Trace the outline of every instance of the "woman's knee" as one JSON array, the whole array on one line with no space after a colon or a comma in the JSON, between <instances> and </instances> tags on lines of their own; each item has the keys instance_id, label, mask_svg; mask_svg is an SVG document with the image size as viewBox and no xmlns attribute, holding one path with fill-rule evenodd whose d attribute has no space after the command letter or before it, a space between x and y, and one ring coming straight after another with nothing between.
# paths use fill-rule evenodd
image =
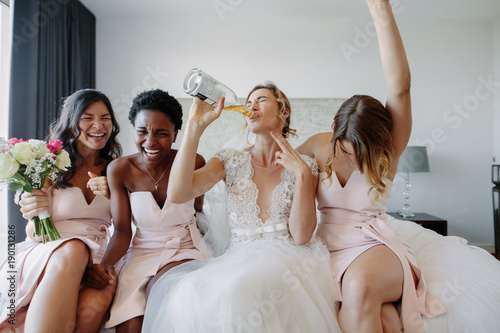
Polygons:
<instances>
[{"instance_id":1,"label":"woman's knee","mask_svg":"<svg viewBox=\"0 0 500 333\"><path fill-rule=\"evenodd\" d=\"M71 269L85 267L87 266L89 259L89 252L86 244L79 240L75 239L63 243L53 252L50 260L53 264L57 264L60 269Z\"/></svg>"},{"instance_id":2,"label":"woman's knee","mask_svg":"<svg viewBox=\"0 0 500 333\"><path fill-rule=\"evenodd\" d=\"M365 301L383 303L397 301L401 295L403 282L403 272L401 264L396 256L391 250L384 246L377 246L366 252L352 263L345 273L342 282L342 288L343 298L345 293L354 297L358 302Z\"/></svg>"},{"instance_id":3,"label":"woman's knee","mask_svg":"<svg viewBox=\"0 0 500 333\"><path fill-rule=\"evenodd\" d=\"M344 301L349 301L354 302L360 304L364 303L368 301L372 301L376 299L376 293L375 286L373 283L373 276L365 271L360 271L358 272L352 272L352 274L345 274L342 280L342 297Z\"/></svg>"}]
</instances>

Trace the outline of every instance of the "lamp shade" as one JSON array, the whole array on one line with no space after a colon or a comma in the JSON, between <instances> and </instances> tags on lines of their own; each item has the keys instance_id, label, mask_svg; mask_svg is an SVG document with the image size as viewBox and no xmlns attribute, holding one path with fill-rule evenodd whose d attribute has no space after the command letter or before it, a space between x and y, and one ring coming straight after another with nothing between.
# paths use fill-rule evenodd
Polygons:
<instances>
[{"instance_id":1,"label":"lamp shade","mask_svg":"<svg viewBox=\"0 0 500 333\"><path fill-rule=\"evenodd\" d=\"M397 172L430 172L426 146L407 146L402 155L399 161L398 166Z\"/></svg>"}]
</instances>

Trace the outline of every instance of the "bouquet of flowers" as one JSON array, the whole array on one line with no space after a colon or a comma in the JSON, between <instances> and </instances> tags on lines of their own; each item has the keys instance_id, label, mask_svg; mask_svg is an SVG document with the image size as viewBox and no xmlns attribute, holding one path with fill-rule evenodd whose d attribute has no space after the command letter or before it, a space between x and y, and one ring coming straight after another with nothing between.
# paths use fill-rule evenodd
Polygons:
<instances>
[{"instance_id":1,"label":"bouquet of flowers","mask_svg":"<svg viewBox=\"0 0 500 333\"><path fill-rule=\"evenodd\" d=\"M31 139L27 141L20 139L12 138L8 140L0 137L0 190L7 186L9 190L18 191L18 195L23 191L32 192L33 189L41 189L44 185L47 178L54 179L58 172L66 171L71 164L71 160L67 151L63 150L62 142L59 140L51 140L47 143L40 140ZM33 218L34 225L35 229L34 236L42 236L43 243L46 243L47 236L50 241L61 238L51 219L48 212L44 212Z\"/></svg>"}]
</instances>

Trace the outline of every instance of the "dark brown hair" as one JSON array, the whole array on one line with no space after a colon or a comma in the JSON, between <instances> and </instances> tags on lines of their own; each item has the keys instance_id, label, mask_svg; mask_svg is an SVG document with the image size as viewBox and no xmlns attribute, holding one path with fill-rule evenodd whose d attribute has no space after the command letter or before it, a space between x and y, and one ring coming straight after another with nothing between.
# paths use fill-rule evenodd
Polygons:
<instances>
[{"instance_id":1,"label":"dark brown hair","mask_svg":"<svg viewBox=\"0 0 500 333\"><path fill-rule=\"evenodd\" d=\"M51 124L50 129L50 139L57 139L62 141L64 149L68 152L71 159L71 165L66 172L60 174L54 181L54 188L62 188L71 187L69 180L73 177L77 166L76 164L82 157L78 151L76 142L81 133L79 126L80 117L88 108L92 104L100 101L104 103L109 111L113 126L111 134L104 148L100 149L99 159L94 163L97 165L104 163L108 164L112 159L121 155L122 149L117 140L117 136L120 129L110 102L108 98L98 90L92 89L82 89L65 98L58 119Z\"/></svg>"}]
</instances>

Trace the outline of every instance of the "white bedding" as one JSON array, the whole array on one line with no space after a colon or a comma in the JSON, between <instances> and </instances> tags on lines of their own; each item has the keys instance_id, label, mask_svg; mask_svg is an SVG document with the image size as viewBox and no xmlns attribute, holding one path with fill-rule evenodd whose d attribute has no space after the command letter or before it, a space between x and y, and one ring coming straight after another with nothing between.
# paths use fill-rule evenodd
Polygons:
<instances>
[{"instance_id":1,"label":"white bedding","mask_svg":"<svg viewBox=\"0 0 500 333\"><path fill-rule=\"evenodd\" d=\"M442 236L413 222L399 220L387 215L387 222L405 241L410 247L424 275L428 290L442 302L449 309L446 314L433 318L424 318L425 333L442 333L446 332L455 333L463 332L478 333L500 332L500 262L490 254L480 248L468 245L465 239L454 236Z\"/></svg>"}]
</instances>

